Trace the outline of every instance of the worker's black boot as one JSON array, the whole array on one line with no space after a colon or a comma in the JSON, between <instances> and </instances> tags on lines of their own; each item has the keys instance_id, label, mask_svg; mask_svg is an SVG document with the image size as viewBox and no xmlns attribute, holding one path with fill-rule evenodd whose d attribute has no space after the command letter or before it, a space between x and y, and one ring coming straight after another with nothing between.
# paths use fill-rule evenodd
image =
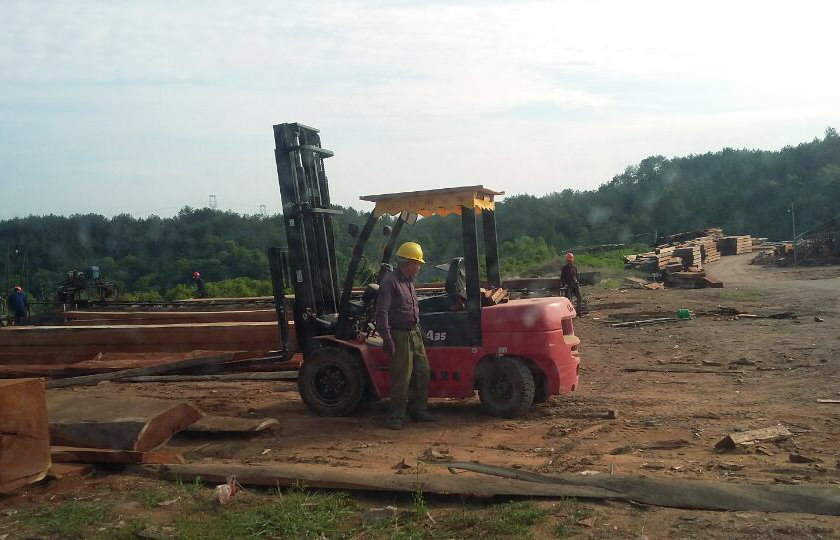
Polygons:
<instances>
[{"instance_id":1,"label":"worker's black boot","mask_svg":"<svg viewBox=\"0 0 840 540\"><path fill-rule=\"evenodd\" d=\"M439 419L435 416L431 414L426 411L416 414L411 415L412 420L416 422L437 422Z\"/></svg>"},{"instance_id":2,"label":"worker's black boot","mask_svg":"<svg viewBox=\"0 0 840 540\"><path fill-rule=\"evenodd\" d=\"M386 428L393 430L401 430L403 426L403 420L396 418L389 418L386 423Z\"/></svg>"}]
</instances>

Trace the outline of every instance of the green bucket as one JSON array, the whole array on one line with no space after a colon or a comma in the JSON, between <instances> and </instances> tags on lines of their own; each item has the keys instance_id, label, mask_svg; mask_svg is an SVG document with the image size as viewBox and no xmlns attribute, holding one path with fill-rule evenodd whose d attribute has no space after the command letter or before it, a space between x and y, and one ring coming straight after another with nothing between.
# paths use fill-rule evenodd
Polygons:
<instances>
[{"instance_id":1,"label":"green bucket","mask_svg":"<svg viewBox=\"0 0 840 540\"><path fill-rule=\"evenodd\" d=\"M677 313L677 318L681 320L686 320L691 318L691 312L689 309L681 308L677 310L676 315Z\"/></svg>"}]
</instances>

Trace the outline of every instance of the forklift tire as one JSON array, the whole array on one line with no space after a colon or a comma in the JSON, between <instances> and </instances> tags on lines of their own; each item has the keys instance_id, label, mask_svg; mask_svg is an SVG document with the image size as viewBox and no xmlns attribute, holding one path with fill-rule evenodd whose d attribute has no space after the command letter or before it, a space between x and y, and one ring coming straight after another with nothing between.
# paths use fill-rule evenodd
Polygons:
<instances>
[{"instance_id":1,"label":"forklift tire","mask_svg":"<svg viewBox=\"0 0 840 540\"><path fill-rule=\"evenodd\" d=\"M527 365L518 359L506 357L499 357L491 360L483 369L477 385L482 408L487 414L500 417L511 418L523 415L530 409L534 400L535 390L535 383L533 375Z\"/></svg>"},{"instance_id":2,"label":"forklift tire","mask_svg":"<svg viewBox=\"0 0 840 540\"><path fill-rule=\"evenodd\" d=\"M303 362L298 379L298 390L303 401L312 412L320 416L346 416L356 411L364 399L366 383L366 374L360 361L346 350L336 347L324 347L315 351Z\"/></svg>"},{"instance_id":3,"label":"forklift tire","mask_svg":"<svg viewBox=\"0 0 840 540\"><path fill-rule=\"evenodd\" d=\"M533 373L535 384L535 390L533 404L545 403L550 397L548 382L545 376L541 373Z\"/></svg>"}]
</instances>

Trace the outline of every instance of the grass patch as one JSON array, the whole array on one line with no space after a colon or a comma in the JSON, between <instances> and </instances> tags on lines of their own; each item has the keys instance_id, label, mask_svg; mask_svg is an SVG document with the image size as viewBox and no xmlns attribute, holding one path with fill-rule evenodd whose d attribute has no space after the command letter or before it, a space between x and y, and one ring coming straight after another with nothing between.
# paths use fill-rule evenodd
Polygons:
<instances>
[{"instance_id":1,"label":"grass patch","mask_svg":"<svg viewBox=\"0 0 840 540\"><path fill-rule=\"evenodd\" d=\"M567 538L579 532L580 526L578 522L593 515L595 513L588 508L582 506L576 501L572 499L563 499L558 505L559 509L556 511L561 514L553 532L557 538Z\"/></svg>"},{"instance_id":2,"label":"grass patch","mask_svg":"<svg viewBox=\"0 0 840 540\"><path fill-rule=\"evenodd\" d=\"M717 298L740 301L756 301L762 299L763 295L757 291L747 290L726 290L718 293Z\"/></svg>"},{"instance_id":3,"label":"grass patch","mask_svg":"<svg viewBox=\"0 0 840 540\"><path fill-rule=\"evenodd\" d=\"M26 520L40 531L57 535L62 538L85 538L90 536L89 532L92 527L100 527L111 524L113 517L109 505L100 501L69 501L69 502L52 505L42 510L36 510L26 516Z\"/></svg>"},{"instance_id":4,"label":"grass patch","mask_svg":"<svg viewBox=\"0 0 840 540\"><path fill-rule=\"evenodd\" d=\"M346 520L356 512L355 504L345 493L313 494L298 489L285 494L279 493L268 501L257 504L250 504L247 496L220 509L212 515L184 514L174 524L176 530L175 537L182 540L201 539L262 538L316 538L324 535L335 537L337 532L345 527Z\"/></svg>"},{"instance_id":5,"label":"grass patch","mask_svg":"<svg viewBox=\"0 0 840 540\"><path fill-rule=\"evenodd\" d=\"M462 538L532 538L531 529L546 519L551 513L549 509L538 506L532 501L516 501L493 506L485 511L475 511L471 510L449 514L442 524L448 534Z\"/></svg>"}]
</instances>

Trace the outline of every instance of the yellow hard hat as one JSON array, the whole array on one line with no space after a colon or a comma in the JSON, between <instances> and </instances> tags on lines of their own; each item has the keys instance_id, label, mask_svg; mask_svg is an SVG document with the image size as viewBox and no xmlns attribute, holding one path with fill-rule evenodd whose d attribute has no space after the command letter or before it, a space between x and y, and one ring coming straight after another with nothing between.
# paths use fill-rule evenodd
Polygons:
<instances>
[{"instance_id":1,"label":"yellow hard hat","mask_svg":"<svg viewBox=\"0 0 840 540\"><path fill-rule=\"evenodd\" d=\"M425 263L421 246L417 243L413 242L404 242L399 248L397 252L397 257L413 260L425 264Z\"/></svg>"}]
</instances>

